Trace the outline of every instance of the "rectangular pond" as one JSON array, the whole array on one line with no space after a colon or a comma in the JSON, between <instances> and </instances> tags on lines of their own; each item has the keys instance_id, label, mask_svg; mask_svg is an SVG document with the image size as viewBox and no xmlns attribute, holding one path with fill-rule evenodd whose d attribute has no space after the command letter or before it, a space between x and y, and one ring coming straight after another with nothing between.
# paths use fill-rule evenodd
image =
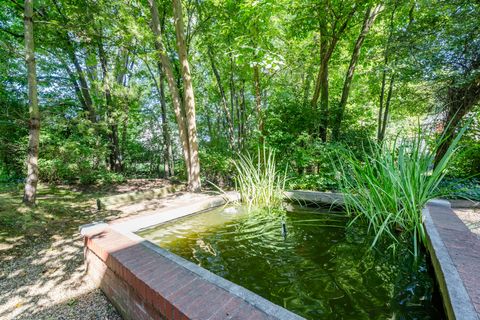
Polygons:
<instances>
[{"instance_id":1,"label":"rectangular pond","mask_svg":"<svg viewBox=\"0 0 480 320\"><path fill-rule=\"evenodd\" d=\"M414 260L407 244L399 243L394 250L369 250L371 239L365 234L366 228L356 227L346 227L348 220L343 214L296 207L288 211L250 211L240 206L229 206L178 219L136 233L153 243L249 290L307 319L444 319L445 317L438 289L426 253Z\"/></svg>"}]
</instances>

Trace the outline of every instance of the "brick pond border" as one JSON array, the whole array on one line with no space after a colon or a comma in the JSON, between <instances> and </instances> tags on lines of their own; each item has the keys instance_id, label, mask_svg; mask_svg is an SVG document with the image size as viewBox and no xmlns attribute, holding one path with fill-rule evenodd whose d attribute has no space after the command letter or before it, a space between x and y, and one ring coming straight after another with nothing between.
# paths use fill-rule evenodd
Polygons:
<instances>
[{"instance_id":1,"label":"brick pond border","mask_svg":"<svg viewBox=\"0 0 480 320\"><path fill-rule=\"evenodd\" d=\"M443 200L434 200L429 202L422 212L427 236L427 247L429 251L442 296L444 306L449 319L468 320L480 320L480 241L466 226L454 212L449 201Z\"/></svg>"},{"instance_id":2,"label":"brick pond border","mask_svg":"<svg viewBox=\"0 0 480 320\"><path fill-rule=\"evenodd\" d=\"M125 319L186 319L275 319L294 320L303 318L271 302L248 290L210 272L138 236L134 233L142 229L178 218L208 210L239 198L238 193L229 193L222 196L209 196L186 202L180 202L174 206L158 210L153 214L114 221L108 224L98 223L83 226L79 229L84 237L85 246L84 251L88 274L99 286ZM480 242L454 213L449 202L444 200L434 200L429 202L422 212L427 239L427 248L430 254L435 273L448 319L467 320L480 320ZM289 191L284 195L290 200L331 205L343 205L342 194L304 191Z\"/></svg>"},{"instance_id":3,"label":"brick pond border","mask_svg":"<svg viewBox=\"0 0 480 320\"><path fill-rule=\"evenodd\" d=\"M197 319L221 320L226 319L274 319L299 320L303 318L269 301L250 291L157 246L133 233L144 228L223 205L228 201L239 199L237 193L229 193L223 196L212 196L178 204L178 206L161 209L153 214L122 220L108 224L98 223L82 226L80 230L84 238L84 251L87 274L95 281L125 319L172 319L176 320Z\"/></svg>"},{"instance_id":4,"label":"brick pond border","mask_svg":"<svg viewBox=\"0 0 480 320\"><path fill-rule=\"evenodd\" d=\"M439 285L444 307L449 320L480 320L480 239L475 236L453 211L451 207L458 208L479 207L479 202L464 200L452 200L452 204L446 200L431 200L422 211L424 225L427 238L427 249L430 253L435 275ZM299 202L316 203L331 205L340 205L344 203L342 194L308 191L286 191L286 197Z\"/></svg>"}]
</instances>

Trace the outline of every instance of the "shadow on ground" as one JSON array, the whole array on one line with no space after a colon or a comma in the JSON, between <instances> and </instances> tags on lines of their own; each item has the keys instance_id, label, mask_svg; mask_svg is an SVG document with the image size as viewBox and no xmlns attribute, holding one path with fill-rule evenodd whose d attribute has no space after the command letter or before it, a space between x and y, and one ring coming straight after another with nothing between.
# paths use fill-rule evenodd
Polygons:
<instances>
[{"instance_id":1,"label":"shadow on ground","mask_svg":"<svg viewBox=\"0 0 480 320\"><path fill-rule=\"evenodd\" d=\"M83 260L83 241L77 230L80 225L100 220L107 221L132 214L114 210L96 211L96 198L120 190L127 192L133 189L142 190L142 186L134 185L103 190L95 189L76 189L68 187L40 186L38 197L38 206L33 209L21 205L22 190L15 186L0 189L0 319L107 319L116 320L121 318L102 293L86 276Z\"/></svg>"}]
</instances>

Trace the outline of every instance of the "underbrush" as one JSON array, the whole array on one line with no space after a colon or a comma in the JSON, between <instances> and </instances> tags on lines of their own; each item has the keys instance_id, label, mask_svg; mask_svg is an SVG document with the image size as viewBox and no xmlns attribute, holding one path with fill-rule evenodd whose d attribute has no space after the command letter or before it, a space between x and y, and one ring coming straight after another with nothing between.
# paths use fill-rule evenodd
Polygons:
<instances>
[{"instance_id":1,"label":"underbrush","mask_svg":"<svg viewBox=\"0 0 480 320\"><path fill-rule=\"evenodd\" d=\"M480 201L480 180L477 178L464 178L446 177L442 182L439 187L442 194L445 194L445 197L449 199L464 199L476 201Z\"/></svg>"}]
</instances>

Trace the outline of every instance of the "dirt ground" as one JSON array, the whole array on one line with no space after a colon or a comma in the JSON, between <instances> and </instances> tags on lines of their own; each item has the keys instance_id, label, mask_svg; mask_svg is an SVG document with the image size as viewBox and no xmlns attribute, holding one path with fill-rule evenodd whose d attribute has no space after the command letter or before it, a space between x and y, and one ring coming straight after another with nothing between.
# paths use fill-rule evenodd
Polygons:
<instances>
[{"instance_id":1,"label":"dirt ground","mask_svg":"<svg viewBox=\"0 0 480 320\"><path fill-rule=\"evenodd\" d=\"M96 211L96 198L107 195L133 191L138 191L168 185L168 180L143 180L137 179L121 185L94 187L44 186L39 187L38 205L34 210L21 205L22 190L16 186L3 186L0 190L0 319L6 320L15 319L44 319L87 320L91 319L120 320L120 316L100 290L94 287L84 272L82 239L78 232L78 227L83 224L101 220L107 221L126 215L119 211Z\"/></svg>"}]
</instances>

